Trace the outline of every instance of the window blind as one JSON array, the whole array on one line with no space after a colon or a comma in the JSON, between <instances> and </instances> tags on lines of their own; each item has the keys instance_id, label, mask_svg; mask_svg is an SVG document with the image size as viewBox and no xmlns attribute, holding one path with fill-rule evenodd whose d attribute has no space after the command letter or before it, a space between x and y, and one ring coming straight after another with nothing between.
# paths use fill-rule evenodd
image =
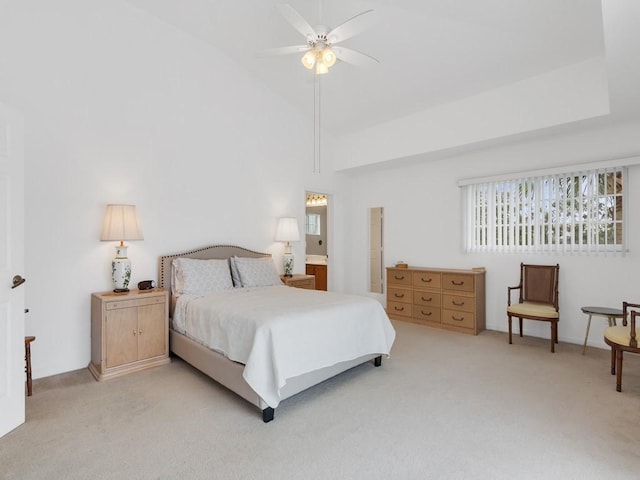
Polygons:
<instances>
[{"instance_id":1,"label":"window blind","mask_svg":"<svg viewBox=\"0 0 640 480\"><path fill-rule=\"evenodd\" d=\"M514 252L587 254L622 253L626 250L624 230L626 166L608 166L603 168L495 180L465 184L463 188L465 195L465 251L470 252L494 252L503 253Z\"/></svg>"}]
</instances>

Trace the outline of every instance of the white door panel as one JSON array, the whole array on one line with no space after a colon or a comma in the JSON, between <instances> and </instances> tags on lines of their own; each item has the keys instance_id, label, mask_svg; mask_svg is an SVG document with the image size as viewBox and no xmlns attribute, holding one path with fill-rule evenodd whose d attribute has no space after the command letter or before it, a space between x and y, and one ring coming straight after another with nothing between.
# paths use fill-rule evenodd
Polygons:
<instances>
[{"instance_id":1,"label":"white door panel","mask_svg":"<svg viewBox=\"0 0 640 480\"><path fill-rule=\"evenodd\" d=\"M12 289L14 275L24 275L24 233L23 124L21 115L0 103L0 437L25 422L24 327L24 284Z\"/></svg>"}]
</instances>

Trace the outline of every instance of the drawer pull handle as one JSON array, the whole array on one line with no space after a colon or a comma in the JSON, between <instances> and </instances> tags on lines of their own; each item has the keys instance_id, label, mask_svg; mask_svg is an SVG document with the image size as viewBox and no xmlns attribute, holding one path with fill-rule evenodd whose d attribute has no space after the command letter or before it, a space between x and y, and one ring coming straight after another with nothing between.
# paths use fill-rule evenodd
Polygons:
<instances>
[{"instance_id":1,"label":"drawer pull handle","mask_svg":"<svg viewBox=\"0 0 640 480\"><path fill-rule=\"evenodd\" d=\"M422 295L421 298L421 300L426 302L430 302L432 301L432 297L426 298L425 299Z\"/></svg>"},{"instance_id":2,"label":"drawer pull handle","mask_svg":"<svg viewBox=\"0 0 640 480\"><path fill-rule=\"evenodd\" d=\"M133 335L136 336L137 334L137 332L134 328L133 333Z\"/></svg>"},{"instance_id":3,"label":"drawer pull handle","mask_svg":"<svg viewBox=\"0 0 640 480\"><path fill-rule=\"evenodd\" d=\"M394 275L394 278L397 280L404 280L405 276L404 278L404 275L400 276L396 275Z\"/></svg>"},{"instance_id":4,"label":"drawer pull handle","mask_svg":"<svg viewBox=\"0 0 640 480\"><path fill-rule=\"evenodd\" d=\"M450 317L453 319L451 320L459 321L463 321L464 319L464 317L458 318L457 318L454 316Z\"/></svg>"},{"instance_id":5,"label":"drawer pull handle","mask_svg":"<svg viewBox=\"0 0 640 480\"><path fill-rule=\"evenodd\" d=\"M424 277L421 277L421 281L425 283L430 283L432 280L432 278L425 279Z\"/></svg>"},{"instance_id":6,"label":"drawer pull handle","mask_svg":"<svg viewBox=\"0 0 640 480\"><path fill-rule=\"evenodd\" d=\"M394 296L397 298L404 298L404 294L395 293Z\"/></svg>"},{"instance_id":7,"label":"drawer pull handle","mask_svg":"<svg viewBox=\"0 0 640 480\"><path fill-rule=\"evenodd\" d=\"M454 285L458 286L462 286L464 283L464 281L457 282L453 280L450 282Z\"/></svg>"},{"instance_id":8,"label":"drawer pull handle","mask_svg":"<svg viewBox=\"0 0 640 480\"><path fill-rule=\"evenodd\" d=\"M432 314L432 312L427 312L421 311L421 314L425 316L431 316Z\"/></svg>"},{"instance_id":9,"label":"drawer pull handle","mask_svg":"<svg viewBox=\"0 0 640 480\"><path fill-rule=\"evenodd\" d=\"M459 303L455 301L452 301L452 304L458 306L462 306L466 303L464 301Z\"/></svg>"},{"instance_id":10,"label":"drawer pull handle","mask_svg":"<svg viewBox=\"0 0 640 480\"><path fill-rule=\"evenodd\" d=\"M404 307L399 307L395 306L394 309L397 311L403 311L404 309Z\"/></svg>"}]
</instances>

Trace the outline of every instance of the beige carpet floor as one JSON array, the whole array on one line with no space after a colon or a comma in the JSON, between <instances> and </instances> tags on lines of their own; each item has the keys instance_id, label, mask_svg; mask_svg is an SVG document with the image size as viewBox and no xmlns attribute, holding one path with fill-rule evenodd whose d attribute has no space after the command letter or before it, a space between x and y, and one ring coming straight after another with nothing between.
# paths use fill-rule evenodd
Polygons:
<instances>
[{"instance_id":1,"label":"beige carpet floor","mask_svg":"<svg viewBox=\"0 0 640 480\"><path fill-rule=\"evenodd\" d=\"M561 343L551 355L547 339L517 338L508 346L505 333L487 331L475 337L394 321L398 336L391 355L380 368L365 364L281 403L274 422L264 424L257 409L177 359L165 366L98 384L85 369L35 381L33 396L27 399L27 422L0 440L0 479L506 479L640 479L640 356L627 355L622 393L615 392L615 381L609 372L609 351L590 348L583 357L580 346Z\"/></svg>"}]
</instances>

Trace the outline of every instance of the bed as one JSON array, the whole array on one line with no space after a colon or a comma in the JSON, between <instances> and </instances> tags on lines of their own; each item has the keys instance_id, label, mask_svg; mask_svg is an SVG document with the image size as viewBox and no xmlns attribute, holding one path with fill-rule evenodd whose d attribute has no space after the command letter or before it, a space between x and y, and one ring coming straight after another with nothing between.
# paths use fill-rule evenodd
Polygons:
<instances>
[{"instance_id":1,"label":"bed","mask_svg":"<svg viewBox=\"0 0 640 480\"><path fill-rule=\"evenodd\" d=\"M159 264L159 286L170 291L170 349L172 353L259 408L264 422L273 421L276 408L281 401L356 366L370 361L379 368L383 356L389 356L396 333L380 303L367 297L285 287L277 276L271 255L235 246L216 245L160 257ZM209 282L216 286L202 287L202 275L221 277ZM221 272L223 260L227 266L232 284L229 289L229 280Z\"/></svg>"}]
</instances>

